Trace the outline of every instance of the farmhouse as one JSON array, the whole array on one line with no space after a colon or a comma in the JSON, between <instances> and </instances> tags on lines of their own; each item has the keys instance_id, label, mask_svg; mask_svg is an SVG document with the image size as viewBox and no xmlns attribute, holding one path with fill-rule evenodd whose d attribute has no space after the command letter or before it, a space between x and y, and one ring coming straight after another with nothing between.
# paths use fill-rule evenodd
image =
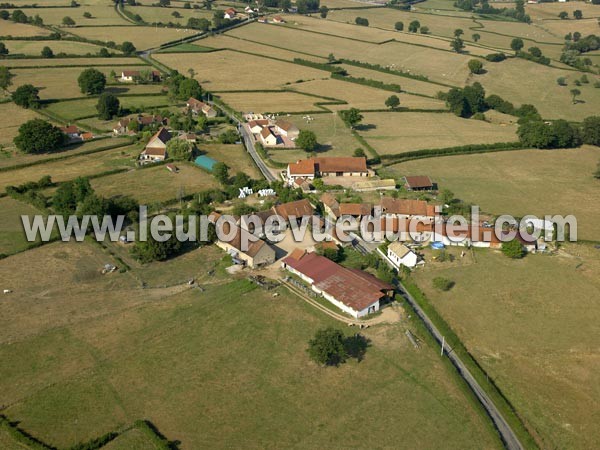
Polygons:
<instances>
[{"instance_id":1,"label":"farmhouse","mask_svg":"<svg viewBox=\"0 0 600 450\"><path fill-rule=\"evenodd\" d=\"M421 200L403 199L395 199L391 197L383 197L380 203L381 211L383 215L394 217L416 218L425 219L434 219L439 216L439 212L436 212L435 206L429 204L425 201Z\"/></svg>"},{"instance_id":2,"label":"farmhouse","mask_svg":"<svg viewBox=\"0 0 600 450\"><path fill-rule=\"evenodd\" d=\"M71 125L64 127L60 127L60 129L70 140L74 140L82 138L81 137L81 133L77 126L73 125Z\"/></svg>"},{"instance_id":3,"label":"farmhouse","mask_svg":"<svg viewBox=\"0 0 600 450\"><path fill-rule=\"evenodd\" d=\"M404 187L409 191L416 191L431 190L435 187L433 183L429 176L407 176L403 178L405 179Z\"/></svg>"},{"instance_id":4,"label":"farmhouse","mask_svg":"<svg viewBox=\"0 0 600 450\"><path fill-rule=\"evenodd\" d=\"M356 176L365 177L369 176L365 157L319 157L302 160L288 164L287 173L287 179L290 184L296 178L303 177L311 180L316 177L337 176Z\"/></svg>"},{"instance_id":5,"label":"farmhouse","mask_svg":"<svg viewBox=\"0 0 600 450\"><path fill-rule=\"evenodd\" d=\"M228 253L233 258L234 262L243 264L251 268L255 268L271 264L275 261L276 256L275 251L271 246L264 241L256 238L248 231L236 225L233 225L228 222L223 222L222 229L225 236L231 234L231 227L234 227L235 234L231 240L225 241L217 240L216 245ZM210 213L209 220L216 225L220 214L216 213ZM248 244L247 250L242 248L242 237Z\"/></svg>"},{"instance_id":6,"label":"farmhouse","mask_svg":"<svg viewBox=\"0 0 600 450\"><path fill-rule=\"evenodd\" d=\"M157 82L161 81L161 72L156 70L150 71L123 70L119 79L122 82L132 82L140 80L147 75L149 79L146 81Z\"/></svg>"},{"instance_id":7,"label":"farmhouse","mask_svg":"<svg viewBox=\"0 0 600 450\"><path fill-rule=\"evenodd\" d=\"M272 20L274 24L275 23L286 23L284 19L280 16L274 16Z\"/></svg>"},{"instance_id":8,"label":"farmhouse","mask_svg":"<svg viewBox=\"0 0 600 450\"><path fill-rule=\"evenodd\" d=\"M217 111L209 105L203 102L192 97L187 100L186 105L187 111L191 111L193 115L197 115L202 112L207 118L212 118L217 116Z\"/></svg>"},{"instance_id":9,"label":"farmhouse","mask_svg":"<svg viewBox=\"0 0 600 450\"><path fill-rule=\"evenodd\" d=\"M280 142L277 137L273 133L269 127L266 127L262 128L259 134L262 144L266 146L276 146Z\"/></svg>"},{"instance_id":10,"label":"farmhouse","mask_svg":"<svg viewBox=\"0 0 600 450\"><path fill-rule=\"evenodd\" d=\"M394 293L392 286L361 270L344 268L325 257L296 248L292 253L283 260L281 267L298 276L311 285L312 290L320 294L333 304L345 312L356 318L363 317L380 309L380 303Z\"/></svg>"},{"instance_id":11,"label":"farmhouse","mask_svg":"<svg viewBox=\"0 0 600 450\"><path fill-rule=\"evenodd\" d=\"M224 14L224 18L227 19L232 19L236 16L237 12L234 8L228 8L225 12Z\"/></svg>"},{"instance_id":12,"label":"farmhouse","mask_svg":"<svg viewBox=\"0 0 600 450\"><path fill-rule=\"evenodd\" d=\"M250 130L253 134L260 134L264 127L267 127L270 123L268 119L258 119L256 120L251 120L248 122L248 126Z\"/></svg>"},{"instance_id":13,"label":"farmhouse","mask_svg":"<svg viewBox=\"0 0 600 450\"><path fill-rule=\"evenodd\" d=\"M397 269L400 269L400 266L405 266L411 268L416 266L418 259L416 254L403 244L399 242L392 242L388 247L387 256Z\"/></svg>"},{"instance_id":14,"label":"farmhouse","mask_svg":"<svg viewBox=\"0 0 600 450\"><path fill-rule=\"evenodd\" d=\"M167 129L163 127L152 136L141 155L140 156L140 160L151 161L164 161L167 157L167 152L166 147L167 143L172 137L170 133Z\"/></svg>"},{"instance_id":15,"label":"farmhouse","mask_svg":"<svg viewBox=\"0 0 600 450\"><path fill-rule=\"evenodd\" d=\"M136 117L130 118L124 118L120 120L116 124L113 129L113 133L118 135L127 134L135 134L136 131L131 129L132 122L137 122L137 131L142 131L144 128L151 127L158 125L163 126L169 124L169 120L160 115L153 115L149 116L137 115Z\"/></svg>"},{"instance_id":16,"label":"farmhouse","mask_svg":"<svg viewBox=\"0 0 600 450\"><path fill-rule=\"evenodd\" d=\"M358 220L362 220L362 217L371 215L373 209L371 204L363 203L340 203L339 206L339 210L340 216L350 216Z\"/></svg>"},{"instance_id":17,"label":"farmhouse","mask_svg":"<svg viewBox=\"0 0 600 450\"><path fill-rule=\"evenodd\" d=\"M324 209L325 214L335 219L340 216L340 205L334 195L326 192L320 197L320 201L323 203Z\"/></svg>"},{"instance_id":18,"label":"farmhouse","mask_svg":"<svg viewBox=\"0 0 600 450\"><path fill-rule=\"evenodd\" d=\"M299 134L299 129L293 124L289 122L285 121L277 121L275 124L275 129L278 134L285 136L291 140L295 140Z\"/></svg>"}]
</instances>

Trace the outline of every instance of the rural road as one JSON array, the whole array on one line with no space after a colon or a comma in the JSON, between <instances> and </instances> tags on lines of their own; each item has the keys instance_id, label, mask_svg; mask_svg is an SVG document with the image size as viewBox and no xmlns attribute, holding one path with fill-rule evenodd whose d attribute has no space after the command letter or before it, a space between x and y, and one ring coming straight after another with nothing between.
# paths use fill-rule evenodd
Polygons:
<instances>
[{"instance_id":1,"label":"rural road","mask_svg":"<svg viewBox=\"0 0 600 450\"><path fill-rule=\"evenodd\" d=\"M266 180L270 182L277 181L278 179L271 171L262 159L256 150L254 143L254 138L246 127L236 117L229 113L225 111L225 112L232 120L236 121L238 130L243 138L244 144L248 152L253 159Z\"/></svg>"},{"instance_id":2,"label":"rural road","mask_svg":"<svg viewBox=\"0 0 600 450\"><path fill-rule=\"evenodd\" d=\"M458 371L461 376L467 383L481 403L494 423L504 443L505 447L509 450L523 450L522 444L493 402L475 379L461 360L446 343L444 350L450 360ZM400 293L413 308L417 314L425 324L427 328L441 346L444 338L424 311L415 300L399 281Z\"/></svg>"}]
</instances>

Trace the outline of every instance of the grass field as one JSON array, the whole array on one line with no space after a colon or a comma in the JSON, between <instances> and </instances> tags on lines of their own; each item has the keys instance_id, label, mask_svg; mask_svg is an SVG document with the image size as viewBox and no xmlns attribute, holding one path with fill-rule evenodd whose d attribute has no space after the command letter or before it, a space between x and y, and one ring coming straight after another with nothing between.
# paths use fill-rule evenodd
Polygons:
<instances>
[{"instance_id":1,"label":"grass field","mask_svg":"<svg viewBox=\"0 0 600 450\"><path fill-rule=\"evenodd\" d=\"M13 91L17 87L24 84L32 84L40 89L40 98L45 99L79 98L85 96L81 92L76 80L84 69L80 67L76 68L65 68L47 68L31 70L27 69L14 69L11 71L14 75L11 88ZM112 69L116 72L123 70L140 70L140 66L126 67L128 66L116 66L114 67L98 67L98 69L108 77Z\"/></svg>"},{"instance_id":2,"label":"grass field","mask_svg":"<svg viewBox=\"0 0 600 450\"><path fill-rule=\"evenodd\" d=\"M298 80L325 78L329 76L328 72L256 56L239 53L225 50L211 53L170 54L160 54L155 56L156 60L185 74L190 67L196 71L196 79L209 90L216 91L238 90L242 85L245 90L277 89L282 87L287 83L292 83ZM234 67L244 67L244 73L239 76L223 76Z\"/></svg>"},{"instance_id":3,"label":"grass field","mask_svg":"<svg viewBox=\"0 0 600 450\"><path fill-rule=\"evenodd\" d=\"M592 448L600 437L595 418L600 412L600 367L595 336L600 316L596 301L600 296L600 251L588 245L566 245L560 256L530 255L520 261L510 260L497 251L481 250L476 252L476 265L452 267L450 263L430 263L415 275L419 285L426 293L435 307L458 334L466 346L533 429L541 440L543 448ZM439 276L449 278L457 283L450 292L440 293L432 288L432 278Z\"/></svg>"},{"instance_id":4,"label":"grass field","mask_svg":"<svg viewBox=\"0 0 600 450\"><path fill-rule=\"evenodd\" d=\"M87 43L68 41L6 41L6 45L11 54L21 54L39 56L43 48L47 46L51 48L55 55L59 53L65 53L71 55L77 55L96 54L100 51L101 47ZM54 59L37 60L37 65L53 65ZM12 65L12 61L8 64Z\"/></svg>"},{"instance_id":5,"label":"grass field","mask_svg":"<svg viewBox=\"0 0 600 450\"><path fill-rule=\"evenodd\" d=\"M184 164L178 163L179 173L172 173L162 166L126 172L96 179L92 181L92 185L98 193L105 196L124 195L130 195L142 203L160 202L175 199L183 189L185 195L219 186L213 176L190 164Z\"/></svg>"},{"instance_id":6,"label":"grass field","mask_svg":"<svg viewBox=\"0 0 600 450\"><path fill-rule=\"evenodd\" d=\"M28 120L40 117L38 114L30 110L22 108L11 102L0 104L0 116L3 118L2 121L0 137L0 147L10 148L10 149L14 148L13 140L15 136L17 136L19 127ZM3 153L0 153L0 165L7 159L3 157Z\"/></svg>"},{"instance_id":7,"label":"grass field","mask_svg":"<svg viewBox=\"0 0 600 450\"><path fill-rule=\"evenodd\" d=\"M298 112L316 110L320 109L314 103L322 102L327 100L299 94L294 92L233 92L231 93L220 93L219 97L226 103L236 111L261 113L270 112Z\"/></svg>"},{"instance_id":8,"label":"grass field","mask_svg":"<svg viewBox=\"0 0 600 450\"><path fill-rule=\"evenodd\" d=\"M114 6L108 2L102 2L102 5L87 5L74 8L70 7L60 8L36 8L34 13L39 15L43 20L45 25L62 25L63 18L67 16L72 18L78 26L93 26L116 25L124 25L129 24L115 10ZM92 18L84 18L83 14L87 12L92 13ZM68 1L63 3L68 5Z\"/></svg>"},{"instance_id":9,"label":"grass field","mask_svg":"<svg viewBox=\"0 0 600 450\"><path fill-rule=\"evenodd\" d=\"M110 58L72 58L36 59L16 59L4 60L1 64L11 68L48 66L52 67L69 66L92 66L96 67L101 66L129 66L139 65L144 66L147 64L138 58L122 57L115 56ZM45 44L51 46L56 42L66 42L64 41L52 41ZM13 41L5 41L9 43Z\"/></svg>"},{"instance_id":10,"label":"grass field","mask_svg":"<svg viewBox=\"0 0 600 450\"><path fill-rule=\"evenodd\" d=\"M55 183L70 180L80 176L87 176L122 167L131 167L133 164L133 158L137 156L141 150L139 146L129 146L87 155L77 156L64 160L46 163L20 169L4 172L0 172L0 189L3 190L10 185L18 185L30 181L36 181L46 175L50 175ZM103 140L104 145L109 145L110 141Z\"/></svg>"},{"instance_id":11,"label":"grass field","mask_svg":"<svg viewBox=\"0 0 600 450\"><path fill-rule=\"evenodd\" d=\"M450 113L365 113L362 123L364 127L358 131L380 154L393 154L422 149L448 147L471 144L478 144L517 141L516 131L517 127L513 125L502 126L472 119L462 119Z\"/></svg>"},{"instance_id":12,"label":"grass field","mask_svg":"<svg viewBox=\"0 0 600 450\"><path fill-rule=\"evenodd\" d=\"M211 20L215 11L208 11L204 9L199 10L195 9L187 9L170 7L168 8L149 6L140 6L127 9L134 14L139 14L145 22L152 23L158 22L167 23L169 22L178 23L185 27L189 18L204 18ZM181 18L176 18L172 16L173 11L181 14Z\"/></svg>"},{"instance_id":13,"label":"grass field","mask_svg":"<svg viewBox=\"0 0 600 450\"><path fill-rule=\"evenodd\" d=\"M253 161L242 145L212 144L198 144L199 150L208 156L216 160L225 163L229 168L230 175L234 175L238 172L242 172L255 179L261 179L261 174Z\"/></svg>"},{"instance_id":14,"label":"grass field","mask_svg":"<svg viewBox=\"0 0 600 450\"><path fill-rule=\"evenodd\" d=\"M3 20L2 24L2 28L0 31L0 36L25 37L43 36L47 36L51 34L50 31L42 28L31 25L18 23L13 22L9 20Z\"/></svg>"},{"instance_id":15,"label":"grass field","mask_svg":"<svg viewBox=\"0 0 600 450\"><path fill-rule=\"evenodd\" d=\"M70 29L69 32L88 39L97 40L106 42L111 40L120 44L125 41L132 42L137 49L140 50L156 47L161 44L197 34L198 30L180 30L173 28L163 28L136 26L113 27L109 26L105 27L81 27Z\"/></svg>"},{"instance_id":16,"label":"grass field","mask_svg":"<svg viewBox=\"0 0 600 450\"><path fill-rule=\"evenodd\" d=\"M312 94L324 96L330 96L347 102L347 105L328 105L327 108L332 109L347 109L351 107L362 109L386 109L385 100L392 95L396 95L399 97L401 106L413 109L446 109L444 103L440 100L400 93L400 94L385 90L378 89L354 83L331 79L321 80L310 81L293 85L292 89Z\"/></svg>"},{"instance_id":17,"label":"grass field","mask_svg":"<svg viewBox=\"0 0 600 450\"><path fill-rule=\"evenodd\" d=\"M363 332L373 342L362 363L351 362L337 369L324 369L309 362L304 347L317 328L331 325L343 328L282 289L277 299L244 280L237 281L217 276L206 279L206 271L218 263L212 248L192 252L185 275L198 274L205 290L180 291L186 287L141 289L131 273L101 276L99 270L110 257L87 244L54 244L0 262L0 271L14 293L0 304L2 327L0 353L3 359L1 383L5 401L12 405L3 412L35 436L61 448L98 435L142 417L151 420L168 439L181 441L182 448L219 447L320 447L324 443L345 448L382 446L389 447L401 442L410 447L501 448L482 413L474 412L473 403L453 381L452 371L427 344L416 352L404 336L404 326L376 327ZM358 416L363 426L360 431L350 431ZM43 280L35 276L42 270L47 274Z\"/></svg>"},{"instance_id":18,"label":"grass field","mask_svg":"<svg viewBox=\"0 0 600 450\"><path fill-rule=\"evenodd\" d=\"M562 39L567 33L579 32L584 36L591 34L597 34L598 30L598 23L596 17L586 19L574 20L571 15L571 20L546 20L538 26L557 36ZM600 16L599 12L596 16ZM584 16L585 17L591 17L589 16Z\"/></svg>"},{"instance_id":19,"label":"grass field","mask_svg":"<svg viewBox=\"0 0 600 450\"><path fill-rule=\"evenodd\" d=\"M429 174L442 188L448 188L460 198L479 205L482 210L497 214L512 214L519 217L528 214L542 215L551 214L574 214L578 220L579 238L599 241L600 237L597 225L600 218L600 211L589 206L600 202L600 188L592 176L593 169L600 158L600 151L595 147L585 146L581 149L548 151L544 150L528 150L486 154L457 156L411 161L392 166L399 175Z\"/></svg>"},{"instance_id":20,"label":"grass field","mask_svg":"<svg viewBox=\"0 0 600 450\"><path fill-rule=\"evenodd\" d=\"M0 254L10 254L25 249L28 243L23 231L21 219L20 215L27 215L32 216L36 214L40 214L40 212L31 206L8 197L0 198L0 209L2 213L0 216Z\"/></svg>"},{"instance_id":21,"label":"grass field","mask_svg":"<svg viewBox=\"0 0 600 450\"><path fill-rule=\"evenodd\" d=\"M79 118L92 116L97 114L96 106L98 102L98 98L92 98L88 99L65 101L50 104L47 109L51 112L60 116L67 120L73 120ZM138 108L148 109L160 106L170 105L167 96L160 96L152 95L150 96L123 96L119 97L121 107L128 108ZM116 122L114 119L112 122Z\"/></svg>"},{"instance_id":22,"label":"grass field","mask_svg":"<svg viewBox=\"0 0 600 450\"><path fill-rule=\"evenodd\" d=\"M571 1L573 2L559 3L550 3L528 4L526 6L526 13L529 14L534 21L544 19L558 19L558 14L563 11L569 12L569 20L574 22L572 12L577 9L582 10L584 18L595 18L600 17L600 12L596 6L590 3L579 1Z\"/></svg>"}]
</instances>

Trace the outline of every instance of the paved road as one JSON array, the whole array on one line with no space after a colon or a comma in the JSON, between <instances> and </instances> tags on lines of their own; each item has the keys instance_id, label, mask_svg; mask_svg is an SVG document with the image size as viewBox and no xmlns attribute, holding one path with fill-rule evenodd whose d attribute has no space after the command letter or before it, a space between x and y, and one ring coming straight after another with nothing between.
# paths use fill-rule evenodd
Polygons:
<instances>
[{"instance_id":1,"label":"paved road","mask_svg":"<svg viewBox=\"0 0 600 450\"><path fill-rule=\"evenodd\" d=\"M271 171L256 150L254 143L254 138L250 131L234 116L227 112L225 112L229 117L236 121L238 129L243 139L244 144L246 149L255 162L259 169L263 175L269 182L278 181L278 179Z\"/></svg>"}]
</instances>

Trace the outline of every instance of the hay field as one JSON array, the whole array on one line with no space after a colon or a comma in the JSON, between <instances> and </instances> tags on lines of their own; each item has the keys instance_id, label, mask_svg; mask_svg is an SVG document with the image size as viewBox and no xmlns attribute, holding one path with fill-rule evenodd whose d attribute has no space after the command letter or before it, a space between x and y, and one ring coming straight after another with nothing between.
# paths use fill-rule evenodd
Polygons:
<instances>
[{"instance_id":1,"label":"hay field","mask_svg":"<svg viewBox=\"0 0 600 450\"><path fill-rule=\"evenodd\" d=\"M203 46L219 49L229 49L242 51L291 61L295 58L300 58L322 63L327 62L325 58L303 55L280 48L276 48L271 46L262 44L245 39L241 39L233 37L228 34L220 34L205 38L200 41Z\"/></svg>"},{"instance_id":2,"label":"hay field","mask_svg":"<svg viewBox=\"0 0 600 450\"><path fill-rule=\"evenodd\" d=\"M235 92L231 93L220 93L219 97L236 111L261 113L272 112L296 112L318 110L315 103L327 100L313 97L292 92Z\"/></svg>"},{"instance_id":3,"label":"hay field","mask_svg":"<svg viewBox=\"0 0 600 450\"><path fill-rule=\"evenodd\" d=\"M291 88L298 91L313 94L326 96L327 95L346 101L348 105L329 105L326 107L333 110L346 109L350 107L355 107L361 109L386 109L385 100L392 95L396 95L400 98L401 106L413 109L446 109L444 103L440 100L428 98L401 93L400 94L385 90L378 89L349 82L331 79L325 80L318 80L295 84Z\"/></svg>"},{"instance_id":4,"label":"hay field","mask_svg":"<svg viewBox=\"0 0 600 450\"><path fill-rule=\"evenodd\" d=\"M91 244L52 244L0 262L0 273L15 292L0 305L2 364L0 382L8 407L4 413L33 435L60 448L98 436L139 418L149 419L169 440L180 440L182 448L294 447L316 448L332 441L341 448L393 446L400 442L412 448L501 448L500 442L472 398L455 380L452 368L444 364L426 340L417 352L403 335L406 325L371 328L363 332L372 342L362 363L350 362L335 370L326 370L311 363L305 353L306 343L319 327L333 326L348 330L282 289L277 300L251 283L218 274L203 283L204 292L177 287L142 289L130 273L99 275L100 268L111 258ZM184 273L168 270L168 263L161 266L163 274L202 276L217 265L212 247L192 251ZM359 415L364 428L358 433L347 432Z\"/></svg>"},{"instance_id":5,"label":"hay field","mask_svg":"<svg viewBox=\"0 0 600 450\"><path fill-rule=\"evenodd\" d=\"M9 197L0 198L0 210L3 212L0 215L0 254L10 254L25 249L29 243L27 241L23 229L20 215L27 215L32 216L38 214L42 214L38 210L27 204L13 199Z\"/></svg>"},{"instance_id":6,"label":"hay field","mask_svg":"<svg viewBox=\"0 0 600 450\"><path fill-rule=\"evenodd\" d=\"M218 183L213 176L190 164L176 163L180 170L179 173L172 173L162 166L131 171L92 180L92 185L99 194L106 196L129 195L146 204L155 202L159 202L176 199L182 187L186 195L201 191L206 189L218 187Z\"/></svg>"},{"instance_id":7,"label":"hay field","mask_svg":"<svg viewBox=\"0 0 600 450\"><path fill-rule=\"evenodd\" d=\"M581 120L586 117L597 113L600 102L600 90L593 87L594 80L600 80L599 76L587 75L591 83L577 88L583 93L578 99L585 102L573 104L570 92L574 80L581 77L581 73L560 69L541 66L521 59L515 58L503 62L499 64L485 64L487 73L476 78L484 86L488 94L496 94L516 104L530 103L536 106L544 118L552 119L561 118L569 120ZM569 87L560 87L556 81L558 77L566 77Z\"/></svg>"},{"instance_id":8,"label":"hay field","mask_svg":"<svg viewBox=\"0 0 600 450\"><path fill-rule=\"evenodd\" d=\"M18 133L18 128L24 123L29 120L40 117L38 114L31 110L22 108L11 102L0 104L0 117L2 117L2 121L0 137L0 146L3 146L7 148L14 148L13 139ZM6 160L0 156L0 164Z\"/></svg>"},{"instance_id":9,"label":"hay field","mask_svg":"<svg viewBox=\"0 0 600 450\"><path fill-rule=\"evenodd\" d=\"M45 25L62 25L62 19L66 16L71 17L78 26L122 25L129 24L114 10L114 5L104 1L102 5L92 5L82 6L75 8L68 7L60 8L36 8L30 15L38 14L43 20ZM83 17L84 12L88 12L92 14L92 18L88 19ZM69 4L69 1L62 4ZM27 11L24 12L29 15Z\"/></svg>"},{"instance_id":10,"label":"hay field","mask_svg":"<svg viewBox=\"0 0 600 450\"><path fill-rule=\"evenodd\" d=\"M172 28L168 28L136 26L115 27L80 27L69 29L71 33L88 39L99 40L104 42L113 41L119 44L125 41L132 42L138 50L143 50L159 46L160 44L190 36L198 33L198 30L179 30Z\"/></svg>"},{"instance_id":11,"label":"hay field","mask_svg":"<svg viewBox=\"0 0 600 450\"><path fill-rule=\"evenodd\" d=\"M39 95L41 99L53 99L76 98L84 96L81 92L77 82L77 78L85 68L78 67L78 68L63 67L59 68L46 68L31 70L25 68L21 69L12 69L13 76L11 90L23 84L32 84L40 89ZM116 66L112 67L98 67L98 70L104 73L108 77L112 69L117 71L126 70L140 70L140 66Z\"/></svg>"},{"instance_id":12,"label":"hay field","mask_svg":"<svg viewBox=\"0 0 600 450\"><path fill-rule=\"evenodd\" d=\"M448 147L472 144L478 144L502 142L512 142L518 140L516 133L517 127L513 125L502 126L472 119L462 119L450 113L390 113L364 113L363 129L359 129L359 133L381 154L395 154L413 150Z\"/></svg>"},{"instance_id":13,"label":"hay field","mask_svg":"<svg viewBox=\"0 0 600 450\"><path fill-rule=\"evenodd\" d=\"M479 205L485 211L496 214L511 214L517 216L532 214L540 216L548 214L574 214L578 220L579 238L600 241L600 231L597 225L600 220L600 210L589 206L600 204L600 188L591 175L600 158L600 152L597 147L583 146L582 148L569 150L530 150L424 159L419 161L411 161L392 166L399 175L422 173L427 173L443 188L448 188L460 198Z\"/></svg>"},{"instance_id":14,"label":"hay field","mask_svg":"<svg viewBox=\"0 0 600 450\"><path fill-rule=\"evenodd\" d=\"M573 11L578 9L582 11L584 18L595 18L600 17L600 12L597 6L583 1L572 1L564 3L551 3L525 4L526 12L535 21L543 19L558 19L558 14L562 11L568 12L571 21Z\"/></svg>"},{"instance_id":15,"label":"hay field","mask_svg":"<svg viewBox=\"0 0 600 450\"><path fill-rule=\"evenodd\" d=\"M169 22L180 23L184 28L187 23L188 19L192 17L199 18L204 18L211 20L215 11L208 11L204 9L199 10L169 7L169 8L146 6L137 6L137 7L127 9L134 14L138 14L143 18L145 22L152 23L158 22L167 23ZM172 13L176 11L183 17L179 18L172 17Z\"/></svg>"},{"instance_id":16,"label":"hay field","mask_svg":"<svg viewBox=\"0 0 600 450\"><path fill-rule=\"evenodd\" d=\"M57 58L41 60L39 59L18 59L4 60L2 64L3 65L13 68L28 67L37 67L41 65L46 66L58 67L65 66L91 66L95 67L104 66L113 66L117 65L130 66L138 65L143 66L147 66L144 62L137 58L123 57L116 56L109 58L87 58L83 57L79 58ZM50 41L53 42L65 42L63 41Z\"/></svg>"},{"instance_id":17,"label":"hay field","mask_svg":"<svg viewBox=\"0 0 600 450\"><path fill-rule=\"evenodd\" d=\"M5 43L11 54L20 54L40 56L42 49L47 46L51 48L55 55L59 53L65 53L71 55L76 55L97 54L102 47L91 44L79 42L67 41L20 41L10 40ZM57 59L37 59L37 65L54 65L54 60L58 61L58 66L62 63ZM11 59L7 64L14 67ZM78 65L84 64L79 61ZM20 62L16 59L15 63Z\"/></svg>"},{"instance_id":18,"label":"hay field","mask_svg":"<svg viewBox=\"0 0 600 450\"><path fill-rule=\"evenodd\" d=\"M198 147L201 152L214 159L217 161L225 163L229 168L229 174L234 175L238 172L242 172L255 179L261 179L262 177L254 162L245 149L243 145L227 144L214 144L199 144Z\"/></svg>"},{"instance_id":19,"label":"hay field","mask_svg":"<svg viewBox=\"0 0 600 450\"><path fill-rule=\"evenodd\" d=\"M326 78L330 76L328 72L288 63L226 50L209 53L173 54L160 54L153 57L157 60L170 67L178 70L182 73L186 73L189 68L193 68L196 73L196 78L207 90L216 91L238 90L242 87L247 90L258 89L275 89L283 87L287 83L292 83L300 79L304 80ZM236 68L237 74L231 72L232 68Z\"/></svg>"},{"instance_id":20,"label":"hay field","mask_svg":"<svg viewBox=\"0 0 600 450\"><path fill-rule=\"evenodd\" d=\"M564 245L560 256L530 255L518 261L508 259L498 251L476 250L477 263L466 266L455 266L430 262L424 270L414 273L419 285L426 293L433 305L456 332L466 346L526 421L540 435L540 448L593 448L600 437L596 418L600 413L600 362L597 355L597 329L600 313L597 300L600 296L600 251L589 245ZM457 283L450 292L440 293L432 289L432 278L439 276L449 278Z\"/></svg>"},{"instance_id":21,"label":"hay field","mask_svg":"<svg viewBox=\"0 0 600 450\"><path fill-rule=\"evenodd\" d=\"M80 118L89 117L97 114L96 106L98 102L98 98L90 98L81 100L63 101L50 104L47 109L51 112L67 120L74 120ZM121 106L125 108L138 108L148 109L161 106L168 105L170 100L165 96L121 96L119 99ZM116 122L114 119L111 123Z\"/></svg>"},{"instance_id":22,"label":"hay field","mask_svg":"<svg viewBox=\"0 0 600 450\"><path fill-rule=\"evenodd\" d=\"M47 36L51 34L50 31L42 28L31 25L18 23L13 22L9 20L2 20L2 27L0 31L0 36L26 37L43 36Z\"/></svg>"},{"instance_id":23,"label":"hay field","mask_svg":"<svg viewBox=\"0 0 600 450\"><path fill-rule=\"evenodd\" d=\"M600 16L600 12L598 12L597 16L593 18L586 18L579 20L572 19L566 20L545 20L538 26L544 29L562 39L568 32L573 33L577 31L581 33L584 36L591 34L598 34L598 26L597 17ZM584 17L591 17L584 14Z\"/></svg>"},{"instance_id":24,"label":"hay field","mask_svg":"<svg viewBox=\"0 0 600 450\"><path fill-rule=\"evenodd\" d=\"M36 181L46 175L50 175L53 182L59 182L71 180L80 176L84 177L96 174L113 169L132 167L134 162L134 158L140 153L140 146L128 146L88 155L77 156L65 160L50 162L21 169L4 172L0 172L0 189L3 190L10 185L18 185L30 181ZM109 142L104 141L104 145L108 145Z\"/></svg>"}]
</instances>

